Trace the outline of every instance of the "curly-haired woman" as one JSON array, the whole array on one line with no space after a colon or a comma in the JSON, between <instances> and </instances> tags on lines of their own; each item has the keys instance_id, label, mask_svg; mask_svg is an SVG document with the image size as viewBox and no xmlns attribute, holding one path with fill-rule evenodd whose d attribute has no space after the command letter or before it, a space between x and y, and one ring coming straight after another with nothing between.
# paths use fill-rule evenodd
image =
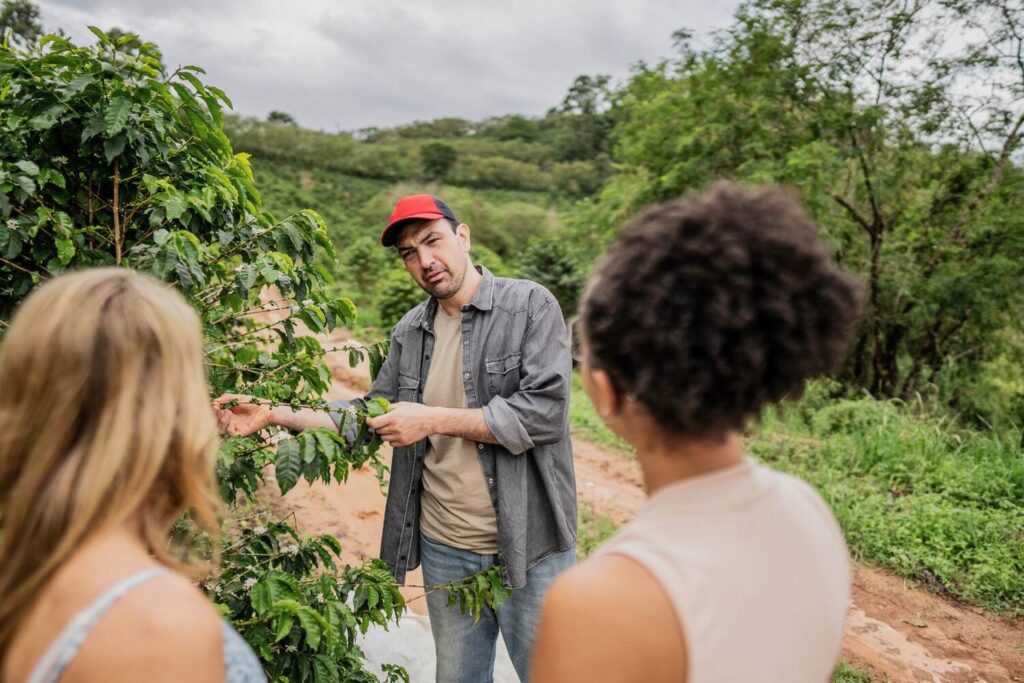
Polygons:
<instances>
[{"instance_id":1,"label":"curly-haired woman","mask_svg":"<svg viewBox=\"0 0 1024 683\"><path fill-rule=\"evenodd\" d=\"M180 295L153 278L115 267L62 275L42 285L18 308L0 349L0 681L7 683L151 682L232 683L266 680L252 650L219 616L213 606L185 575L202 571L180 561L168 548L168 528L187 509L197 524L215 537L218 532L214 463L219 440L204 373L199 318Z\"/></svg>"},{"instance_id":2,"label":"curly-haired woman","mask_svg":"<svg viewBox=\"0 0 1024 683\"><path fill-rule=\"evenodd\" d=\"M634 521L611 538L592 558L564 574L553 586L545 605L534 660L533 683L623 681L709 683L821 683L828 680L840 652L850 584L848 555L840 529L819 495L800 479L773 471L745 455L739 433L767 405L800 396L806 379L833 369L841 362L861 302L858 283L834 267L810 220L790 193L776 188L748 189L721 182L704 194L650 208L635 219L610 248L589 287L581 307L581 378L596 409L610 429L635 446L649 499Z\"/></svg>"}]
</instances>

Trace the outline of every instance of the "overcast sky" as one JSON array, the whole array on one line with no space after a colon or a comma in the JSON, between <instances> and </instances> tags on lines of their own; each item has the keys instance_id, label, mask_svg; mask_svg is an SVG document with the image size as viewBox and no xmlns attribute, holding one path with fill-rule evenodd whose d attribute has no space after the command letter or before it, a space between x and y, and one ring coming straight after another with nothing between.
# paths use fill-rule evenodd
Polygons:
<instances>
[{"instance_id":1,"label":"overcast sky","mask_svg":"<svg viewBox=\"0 0 1024 683\"><path fill-rule=\"evenodd\" d=\"M208 71L207 82L226 90L239 113L262 117L275 108L290 113L304 126L332 131L392 125L447 116L475 119L510 113L539 115L559 102L576 75L606 73L621 80L638 60L653 62L672 54L671 33L684 26L701 37L728 25L739 0L504 0L422 0L404 3L386 0L37 0L46 30L64 29L76 42L94 42L87 25L130 30L161 46L168 67L195 63Z\"/></svg>"}]
</instances>

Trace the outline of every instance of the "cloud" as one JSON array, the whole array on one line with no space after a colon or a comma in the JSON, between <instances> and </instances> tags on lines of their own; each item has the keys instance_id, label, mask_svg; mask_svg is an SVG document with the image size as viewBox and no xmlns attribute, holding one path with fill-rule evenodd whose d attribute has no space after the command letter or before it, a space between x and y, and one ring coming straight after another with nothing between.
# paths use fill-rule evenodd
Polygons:
<instances>
[{"instance_id":1,"label":"cloud","mask_svg":"<svg viewBox=\"0 0 1024 683\"><path fill-rule=\"evenodd\" d=\"M467 0L437 0L406 4L391 0L303 0L286 3L270 0L177 0L41 0L42 18L47 29L62 28L78 41L91 40L87 24L131 30L160 45L168 65L196 64L208 70L208 81L226 90L239 113L261 116L274 109L290 112L302 125L329 130L385 126L449 115L473 119L510 113L537 115L558 103L577 74L607 73L622 80L636 61L656 61L671 54L671 32L683 26L702 34L727 25L738 1L672 2L665 0L561 0L520 0L516 4Z\"/></svg>"}]
</instances>

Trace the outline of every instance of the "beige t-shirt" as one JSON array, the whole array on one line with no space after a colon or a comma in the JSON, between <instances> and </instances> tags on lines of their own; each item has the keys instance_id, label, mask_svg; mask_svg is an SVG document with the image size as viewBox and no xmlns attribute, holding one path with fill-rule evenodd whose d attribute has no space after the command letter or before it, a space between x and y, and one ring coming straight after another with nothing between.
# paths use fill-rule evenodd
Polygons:
<instances>
[{"instance_id":1,"label":"beige t-shirt","mask_svg":"<svg viewBox=\"0 0 1024 683\"><path fill-rule=\"evenodd\" d=\"M432 434L425 456L422 482L420 530L427 538L450 546L483 554L497 554L497 525L495 511L485 481L476 443L461 438ZM434 321L435 346L423 394L424 405L466 409L467 404L462 374L461 316L447 316L439 306Z\"/></svg>"},{"instance_id":2,"label":"beige t-shirt","mask_svg":"<svg viewBox=\"0 0 1024 683\"><path fill-rule=\"evenodd\" d=\"M598 552L626 555L642 565L659 581L681 622L687 654L689 683L719 683L742 681L765 683L823 682L830 680L841 651L851 581L849 559L841 530L821 497L806 483L790 475L778 473L747 458L742 464L668 485L654 493L634 521L610 539Z\"/></svg>"}]
</instances>

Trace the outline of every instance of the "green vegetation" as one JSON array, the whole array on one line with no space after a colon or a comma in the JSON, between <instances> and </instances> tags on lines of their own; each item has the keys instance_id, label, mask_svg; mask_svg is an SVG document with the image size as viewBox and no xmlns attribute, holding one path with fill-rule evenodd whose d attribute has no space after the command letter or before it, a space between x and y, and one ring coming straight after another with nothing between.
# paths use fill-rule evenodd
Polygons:
<instances>
[{"instance_id":1,"label":"green vegetation","mask_svg":"<svg viewBox=\"0 0 1024 683\"><path fill-rule=\"evenodd\" d=\"M962 427L947 418L917 414L899 402L873 400L868 398L833 400L825 384L814 384L805 399L782 410L767 410L760 427L748 438L749 451L777 469L793 472L816 486L840 521L854 556L916 579L928 587L997 612L1024 615L1024 454L1020 429L999 433Z\"/></svg>"},{"instance_id":2,"label":"green vegetation","mask_svg":"<svg viewBox=\"0 0 1024 683\"><path fill-rule=\"evenodd\" d=\"M581 500L578 504L578 520L577 559L582 560L589 556L609 538L615 533L616 527L613 521L608 517L597 512L592 505Z\"/></svg>"},{"instance_id":3,"label":"green vegetation","mask_svg":"<svg viewBox=\"0 0 1024 683\"><path fill-rule=\"evenodd\" d=\"M1010 56L1023 44L1015 29L1024 19L994 2L946 3L940 21L881 1L803 0L786 3L756 0L741 7L732 26L699 51L679 32L677 58L639 68L617 89L602 77L580 77L560 105L541 118L510 116L481 122L447 119L336 136L243 120L228 124L234 140L257 155L256 173L269 178L267 200L280 212L302 205L322 207L336 242L349 245L332 271L361 306L370 334L380 334L421 297L392 256L374 251L377 231L398 195L425 191L442 193L474 229L475 242L498 270L538 280L555 292L566 312L574 312L584 279L619 224L645 204L674 197L721 177L795 185L819 223L839 262L864 278L868 307L848 364L834 383L816 385L807 398L783 412L770 412L750 437L750 450L770 464L800 474L821 490L843 525L855 556L917 579L934 590L999 611L1019 614L1024 607L1024 546L1021 427L1024 422L1024 324L1015 312L1024 308L1024 174L1017 162L1024 125L1020 94L1024 76ZM628 448L600 423L576 379L571 407L573 433L607 446ZM932 32L954 31L970 37L938 55L923 53ZM997 96L977 102L958 85L969 79L990 79ZM568 172L568 164L580 164L581 184L571 189L554 177ZM989 27L984 41L965 28L973 23Z\"/></svg>"},{"instance_id":4,"label":"green vegetation","mask_svg":"<svg viewBox=\"0 0 1024 683\"><path fill-rule=\"evenodd\" d=\"M834 398L835 383L812 383L804 399L783 409L769 409L746 438L749 452L774 468L796 474L816 486L837 517L854 557L918 580L929 589L1002 613L1024 616L1024 455L1021 431L1002 434L965 428L946 418L915 414L914 410L895 401ZM626 444L601 425L577 378L574 382L570 419L575 434L606 445L622 447ZM584 519L591 523L581 510L581 539Z\"/></svg>"},{"instance_id":5,"label":"green vegetation","mask_svg":"<svg viewBox=\"0 0 1024 683\"><path fill-rule=\"evenodd\" d=\"M874 679L869 672L846 663L842 662L837 667L831 683L873 683Z\"/></svg>"},{"instance_id":6,"label":"green vegetation","mask_svg":"<svg viewBox=\"0 0 1024 683\"><path fill-rule=\"evenodd\" d=\"M299 334L298 322L315 334L355 323L354 303L329 288L330 274L315 261L333 262L335 250L321 215L303 208L278 219L264 208L245 154L236 154L223 130L223 108L232 106L226 94L202 81L203 69L187 65L167 74L156 47L132 34L109 34L90 26L98 42L92 47L79 47L60 35L48 35L25 51L0 43L0 322L4 323L35 285L68 269L116 265L152 273L180 290L199 314L203 328L207 370L213 396L229 391L253 395L255 400L327 410L322 396L332 382L317 338ZM270 680L378 681L368 670L355 638L372 624L384 625L397 619L406 607L392 576L378 559L355 568L340 565L341 544L329 535L305 540L283 521L228 539L219 574L203 584L210 598L260 655ZM372 465L383 482L386 471L378 456L379 439L370 437L364 418L388 409L382 402L343 412L342 432L350 425L358 434L351 447L333 430L316 429L272 441L264 434L224 440L216 465L220 491L228 506L253 500L267 466L273 466L282 495L302 480L343 482L351 469ZM499 569L444 587L459 596L457 603L469 612L486 605L496 608L506 594L492 586ZM278 309L286 315L271 326L253 316L265 310L261 293L273 286L288 302ZM371 366L380 367L381 347L350 350L353 362L368 354ZM409 680L402 668L385 666L387 681ZM199 538L195 553L208 552L209 540Z\"/></svg>"},{"instance_id":7,"label":"green vegetation","mask_svg":"<svg viewBox=\"0 0 1024 683\"><path fill-rule=\"evenodd\" d=\"M600 418L584 390L578 372L573 372L570 405L570 423L574 434L600 444L613 447L632 452L632 447L606 427Z\"/></svg>"}]
</instances>

